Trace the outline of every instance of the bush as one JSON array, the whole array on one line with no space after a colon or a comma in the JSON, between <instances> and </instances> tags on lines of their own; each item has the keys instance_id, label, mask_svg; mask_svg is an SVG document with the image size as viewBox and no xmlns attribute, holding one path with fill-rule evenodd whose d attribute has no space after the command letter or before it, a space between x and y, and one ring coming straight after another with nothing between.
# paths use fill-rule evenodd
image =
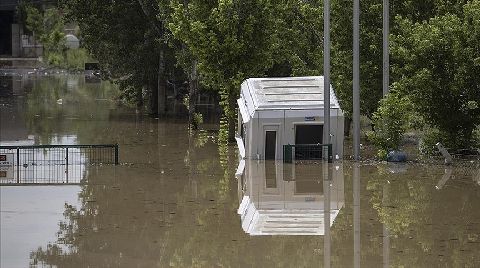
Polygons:
<instances>
[{"instance_id":1,"label":"bush","mask_svg":"<svg viewBox=\"0 0 480 268\"><path fill-rule=\"evenodd\" d=\"M86 49L82 48L78 48L80 49L68 49L66 52L66 60L65 58L66 64L66 68L70 69L71 70L83 70L85 62L89 61L93 61Z\"/></svg>"},{"instance_id":2,"label":"bush","mask_svg":"<svg viewBox=\"0 0 480 268\"><path fill-rule=\"evenodd\" d=\"M427 156L431 156L439 152L437 148L436 145L439 142L445 145L445 139L446 141L445 135L444 135L436 128L428 127L423 130L423 131L421 139L419 145L419 149L420 153Z\"/></svg>"},{"instance_id":3,"label":"bush","mask_svg":"<svg viewBox=\"0 0 480 268\"><path fill-rule=\"evenodd\" d=\"M63 67L64 58L63 57L61 53L51 52L45 53L45 55L47 60L47 64L53 66L59 67Z\"/></svg>"},{"instance_id":4,"label":"bush","mask_svg":"<svg viewBox=\"0 0 480 268\"><path fill-rule=\"evenodd\" d=\"M473 138L475 142L474 145L474 146L476 149L480 149L480 125L475 129L473 134L474 138Z\"/></svg>"},{"instance_id":5,"label":"bush","mask_svg":"<svg viewBox=\"0 0 480 268\"><path fill-rule=\"evenodd\" d=\"M372 123L374 127L374 131L367 132L367 137L377 148L379 150L377 156L380 158L385 158L388 151L398 149L402 140L404 134L408 127L409 120L412 115L412 105L408 97L400 96L397 92L393 91L380 101L379 107L373 116Z\"/></svg>"}]
</instances>

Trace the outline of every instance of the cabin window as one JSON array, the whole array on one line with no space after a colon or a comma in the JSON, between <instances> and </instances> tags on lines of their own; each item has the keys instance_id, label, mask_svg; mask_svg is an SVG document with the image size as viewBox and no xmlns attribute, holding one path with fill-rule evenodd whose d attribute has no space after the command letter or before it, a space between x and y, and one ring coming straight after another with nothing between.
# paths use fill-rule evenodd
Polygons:
<instances>
[{"instance_id":1,"label":"cabin window","mask_svg":"<svg viewBox=\"0 0 480 268\"><path fill-rule=\"evenodd\" d=\"M277 131L273 131L267 130L265 133L265 160L275 160L276 158L276 141Z\"/></svg>"}]
</instances>

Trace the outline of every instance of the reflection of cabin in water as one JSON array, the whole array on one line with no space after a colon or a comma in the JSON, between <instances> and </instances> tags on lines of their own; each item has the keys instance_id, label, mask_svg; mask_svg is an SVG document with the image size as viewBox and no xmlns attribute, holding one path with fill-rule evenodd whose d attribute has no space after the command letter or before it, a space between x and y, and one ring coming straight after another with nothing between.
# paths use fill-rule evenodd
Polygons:
<instances>
[{"instance_id":1,"label":"reflection of cabin in water","mask_svg":"<svg viewBox=\"0 0 480 268\"><path fill-rule=\"evenodd\" d=\"M344 182L343 167L339 165L330 170L330 174L327 179L322 177L323 172L322 165L305 165L285 164L273 161L260 161L242 160L244 165L244 171L239 179L240 203L238 213L241 217L242 227L247 234L254 235L324 235L325 229L331 227L340 210L344 205ZM324 224L326 211L331 214L329 226Z\"/></svg>"},{"instance_id":2,"label":"reflection of cabin in water","mask_svg":"<svg viewBox=\"0 0 480 268\"><path fill-rule=\"evenodd\" d=\"M333 144L333 155L343 156L344 122L344 116L333 90L330 87L330 97L331 117L330 124L331 136L330 141L323 141L324 111L324 96L323 77L292 77L290 78L253 78L245 80L242 85L240 97L237 101L239 108L239 133L243 142L238 146L245 147L246 158L255 159L283 159L283 145L316 144Z\"/></svg>"}]
</instances>

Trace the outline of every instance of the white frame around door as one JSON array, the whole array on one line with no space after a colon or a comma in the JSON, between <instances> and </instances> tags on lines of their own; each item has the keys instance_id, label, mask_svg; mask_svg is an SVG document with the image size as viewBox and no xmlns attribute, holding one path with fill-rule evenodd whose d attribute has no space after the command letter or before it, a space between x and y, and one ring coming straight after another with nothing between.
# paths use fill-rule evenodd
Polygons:
<instances>
[{"instance_id":1,"label":"white frame around door","mask_svg":"<svg viewBox=\"0 0 480 268\"><path fill-rule=\"evenodd\" d=\"M262 157L265 161L266 155L265 149L266 141L266 132L269 131L275 131L276 133L275 153L275 160L280 159L279 155L281 140L280 125L266 124L262 126L264 127L263 128L262 143L261 141L262 147Z\"/></svg>"}]
</instances>

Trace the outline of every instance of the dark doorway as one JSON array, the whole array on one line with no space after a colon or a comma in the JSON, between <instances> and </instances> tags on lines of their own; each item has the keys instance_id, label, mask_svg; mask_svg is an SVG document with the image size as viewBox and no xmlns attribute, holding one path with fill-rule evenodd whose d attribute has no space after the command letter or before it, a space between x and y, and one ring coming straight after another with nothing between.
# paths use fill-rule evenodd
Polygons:
<instances>
[{"instance_id":1,"label":"dark doorway","mask_svg":"<svg viewBox=\"0 0 480 268\"><path fill-rule=\"evenodd\" d=\"M265 140L265 160L275 160L276 158L276 131L266 131Z\"/></svg>"},{"instance_id":2,"label":"dark doorway","mask_svg":"<svg viewBox=\"0 0 480 268\"><path fill-rule=\"evenodd\" d=\"M322 144L323 138L323 125L296 125L295 140L295 144Z\"/></svg>"},{"instance_id":3,"label":"dark doorway","mask_svg":"<svg viewBox=\"0 0 480 268\"><path fill-rule=\"evenodd\" d=\"M14 12L12 11L0 11L0 55L11 55L12 53L12 25L14 17Z\"/></svg>"},{"instance_id":4,"label":"dark doorway","mask_svg":"<svg viewBox=\"0 0 480 268\"><path fill-rule=\"evenodd\" d=\"M323 125L296 125L295 132L295 159L299 160L303 160L322 159L322 147L304 146L300 146L303 145L322 144L323 138Z\"/></svg>"}]
</instances>

